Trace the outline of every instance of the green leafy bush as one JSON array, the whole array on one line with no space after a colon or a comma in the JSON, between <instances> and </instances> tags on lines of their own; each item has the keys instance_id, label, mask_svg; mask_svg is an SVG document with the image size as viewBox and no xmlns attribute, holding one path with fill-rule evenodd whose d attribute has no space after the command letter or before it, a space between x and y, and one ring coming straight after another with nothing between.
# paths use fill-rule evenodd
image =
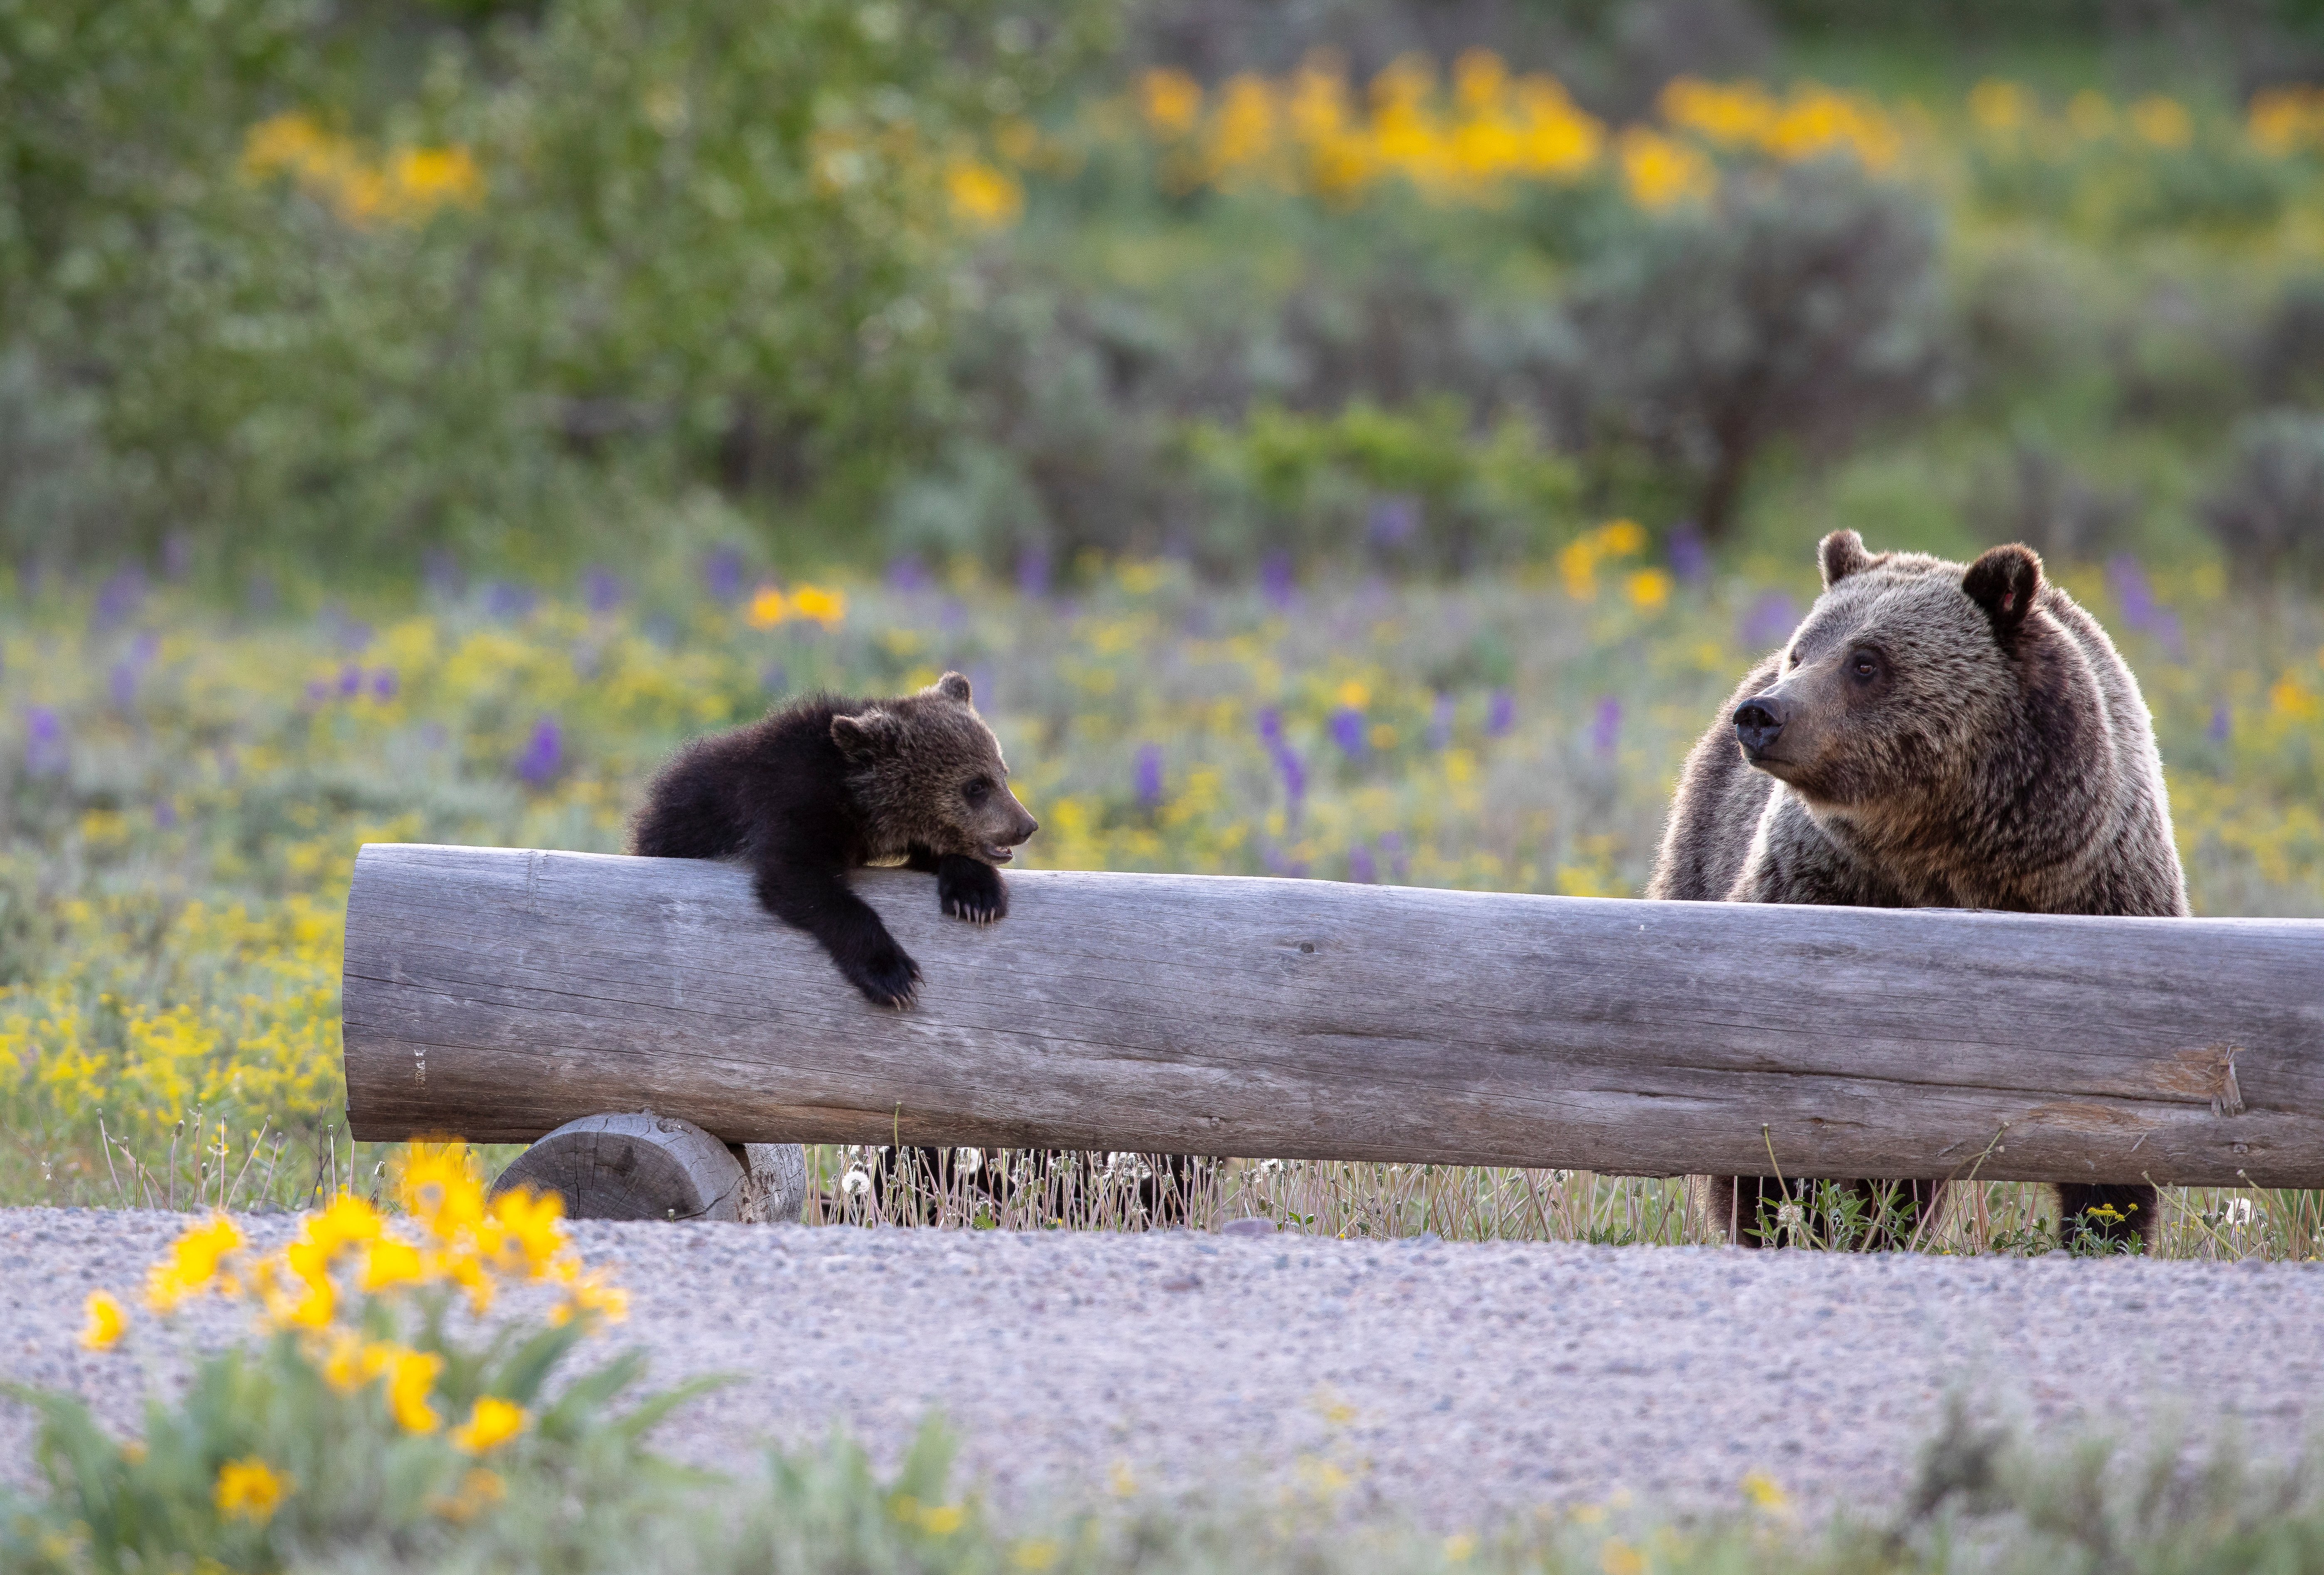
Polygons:
<instances>
[{"instance_id":1,"label":"green leafy bush","mask_svg":"<svg viewBox=\"0 0 2324 1575\"><path fill-rule=\"evenodd\" d=\"M2249 418L2236 426L2229 464L2205 505L2204 519L2239 575L2256 584L2267 584L2288 573L2312 581L2324 576L2324 414L2281 409Z\"/></svg>"}]
</instances>

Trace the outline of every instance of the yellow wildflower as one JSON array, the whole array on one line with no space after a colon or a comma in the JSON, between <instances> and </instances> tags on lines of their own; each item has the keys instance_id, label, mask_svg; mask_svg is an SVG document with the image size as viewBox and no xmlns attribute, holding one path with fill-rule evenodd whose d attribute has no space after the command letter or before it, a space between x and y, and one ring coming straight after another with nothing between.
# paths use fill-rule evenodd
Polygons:
<instances>
[{"instance_id":1,"label":"yellow wildflower","mask_svg":"<svg viewBox=\"0 0 2324 1575\"><path fill-rule=\"evenodd\" d=\"M1059 1543L1050 1539L1030 1539L1019 1544L1011 1553L1011 1562L1018 1569L1037 1572L1047 1570L1056 1562L1062 1550Z\"/></svg>"},{"instance_id":2,"label":"yellow wildflower","mask_svg":"<svg viewBox=\"0 0 2324 1575\"><path fill-rule=\"evenodd\" d=\"M434 1382L444 1363L442 1356L393 1348L387 1365L388 1405L398 1424L412 1433L432 1433L442 1423L429 1401Z\"/></svg>"},{"instance_id":3,"label":"yellow wildflower","mask_svg":"<svg viewBox=\"0 0 2324 1575\"><path fill-rule=\"evenodd\" d=\"M91 1350L108 1350L121 1339L127 1328L127 1310L114 1297L102 1290L91 1292L84 1303L88 1321L80 1336L81 1346Z\"/></svg>"},{"instance_id":4,"label":"yellow wildflower","mask_svg":"<svg viewBox=\"0 0 2324 1575\"><path fill-rule=\"evenodd\" d=\"M337 1331L332 1337L320 1369L327 1385L337 1393L351 1394L362 1387L376 1375L366 1360L366 1347L360 1336L346 1331Z\"/></svg>"},{"instance_id":5,"label":"yellow wildflower","mask_svg":"<svg viewBox=\"0 0 2324 1575\"><path fill-rule=\"evenodd\" d=\"M2192 119L2185 107L2173 98L2157 95L2142 98L2131 106L2129 113L2133 127L2143 139L2158 147L2169 150L2187 147L2192 137Z\"/></svg>"},{"instance_id":6,"label":"yellow wildflower","mask_svg":"<svg viewBox=\"0 0 2324 1575\"><path fill-rule=\"evenodd\" d=\"M452 1432L449 1439L456 1447L469 1453L484 1454L520 1432L527 1417L523 1407L499 1396L484 1395L475 1400L468 1421Z\"/></svg>"},{"instance_id":7,"label":"yellow wildflower","mask_svg":"<svg viewBox=\"0 0 2324 1575\"><path fill-rule=\"evenodd\" d=\"M521 1255L522 1269L531 1277L540 1277L565 1247L566 1238L562 1223L564 1202L561 1193L521 1188L502 1194L492 1202L492 1217Z\"/></svg>"},{"instance_id":8,"label":"yellow wildflower","mask_svg":"<svg viewBox=\"0 0 2324 1575\"><path fill-rule=\"evenodd\" d=\"M185 1301L207 1293L217 1279L223 1258L244 1246L244 1238L229 1217L218 1212L203 1224L189 1229L175 1242L170 1257L148 1271L147 1302L156 1312L168 1312Z\"/></svg>"},{"instance_id":9,"label":"yellow wildflower","mask_svg":"<svg viewBox=\"0 0 2324 1575\"><path fill-rule=\"evenodd\" d=\"M214 1488L214 1501L218 1511L228 1517L246 1519L262 1524L268 1521L291 1486L290 1478L276 1472L254 1456L226 1462L220 1468Z\"/></svg>"},{"instance_id":10,"label":"yellow wildflower","mask_svg":"<svg viewBox=\"0 0 2324 1575\"><path fill-rule=\"evenodd\" d=\"M1015 223L1022 213L1025 194L1018 181L1005 171L976 160L963 160L954 163L946 174L946 189L954 216L968 224L982 228L1001 228Z\"/></svg>"},{"instance_id":11,"label":"yellow wildflower","mask_svg":"<svg viewBox=\"0 0 2324 1575\"><path fill-rule=\"evenodd\" d=\"M1717 188L1717 173L1708 159L1694 148L1645 128L1634 126L1623 134L1618 145L1622 170L1632 201L1651 211L1659 211L1687 201L1708 198Z\"/></svg>"},{"instance_id":12,"label":"yellow wildflower","mask_svg":"<svg viewBox=\"0 0 2324 1575\"><path fill-rule=\"evenodd\" d=\"M429 1277L421 1254L415 1247L392 1238L383 1237L371 1244L362 1260L359 1285L367 1294L400 1285L422 1283Z\"/></svg>"},{"instance_id":13,"label":"yellow wildflower","mask_svg":"<svg viewBox=\"0 0 2324 1575\"><path fill-rule=\"evenodd\" d=\"M1344 707L1360 710L1368 706L1370 700L1370 691L1363 682L1351 678L1342 683L1336 689L1335 697L1339 705Z\"/></svg>"},{"instance_id":14,"label":"yellow wildflower","mask_svg":"<svg viewBox=\"0 0 2324 1575\"><path fill-rule=\"evenodd\" d=\"M1661 608L1668 601L1671 586L1671 577L1667 572L1658 568L1650 568L1638 571L1629 576L1626 583L1626 589L1631 603L1643 609L1651 610Z\"/></svg>"},{"instance_id":15,"label":"yellow wildflower","mask_svg":"<svg viewBox=\"0 0 2324 1575\"><path fill-rule=\"evenodd\" d=\"M1763 1472L1752 1471L1743 1478L1740 1486L1744 1497L1755 1508L1777 1513L1787 1511L1791 1500L1773 1478Z\"/></svg>"},{"instance_id":16,"label":"yellow wildflower","mask_svg":"<svg viewBox=\"0 0 2324 1575\"><path fill-rule=\"evenodd\" d=\"M473 1228L484 1217L484 1189L473 1157L465 1143L414 1143L410 1145L397 1183L405 1209L421 1220L438 1241L449 1241Z\"/></svg>"},{"instance_id":17,"label":"yellow wildflower","mask_svg":"<svg viewBox=\"0 0 2324 1575\"><path fill-rule=\"evenodd\" d=\"M568 1285L567 1298L549 1310L550 1322L560 1326L576 1315L600 1314L609 1322L619 1322L626 1318L629 1304L626 1292L611 1285L606 1271L597 1270L575 1277Z\"/></svg>"},{"instance_id":18,"label":"yellow wildflower","mask_svg":"<svg viewBox=\"0 0 2324 1575\"><path fill-rule=\"evenodd\" d=\"M1199 83L1183 72L1167 68L1148 70L1139 80L1139 108L1149 126L1159 134L1174 137L1182 136L1192 131L1201 116L1204 91Z\"/></svg>"},{"instance_id":19,"label":"yellow wildflower","mask_svg":"<svg viewBox=\"0 0 2324 1575\"><path fill-rule=\"evenodd\" d=\"M438 1497L429 1506L436 1513L456 1523L465 1523L503 1500L506 1495L505 1483L498 1474L484 1467L474 1467L464 1475L457 1495L450 1497Z\"/></svg>"},{"instance_id":20,"label":"yellow wildflower","mask_svg":"<svg viewBox=\"0 0 2324 1575\"><path fill-rule=\"evenodd\" d=\"M1601 1548L1601 1567L1607 1575L1644 1575L1647 1563L1642 1552L1619 1538L1609 1538Z\"/></svg>"},{"instance_id":21,"label":"yellow wildflower","mask_svg":"<svg viewBox=\"0 0 2324 1575\"><path fill-rule=\"evenodd\" d=\"M760 586L744 610L745 620L752 627L763 630L774 627L783 622L789 614L789 609L779 586L770 584Z\"/></svg>"},{"instance_id":22,"label":"yellow wildflower","mask_svg":"<svg viewBox=\"0 0 2324 1575\"><path fill-rule=\"evenodd\" d=\"M2031 117L2031 98L2024 88L2016 84L1991 78L1979 82L1972 90L1968 100L1971 116L1982 129L1997 133L2015 130Z\"/></svg>"},{"instance_id":23,"label":"yellow wildflower","mask_svg":"<svg viewBox=\"0 0 2324 1575\"><path fill-rule=\"evenodd\" d=\"M846 608L845 594L839 589L801 585L791 596L791 606L798 615L814 621L828 628L844 621Z\"/></svg>"}]
</instances>

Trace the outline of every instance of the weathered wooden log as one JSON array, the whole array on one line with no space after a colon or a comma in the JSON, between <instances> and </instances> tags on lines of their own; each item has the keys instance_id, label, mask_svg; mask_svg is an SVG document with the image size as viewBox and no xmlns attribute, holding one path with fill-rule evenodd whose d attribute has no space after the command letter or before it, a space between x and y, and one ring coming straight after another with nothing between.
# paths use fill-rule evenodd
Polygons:
<instances>
[{"instance_id":1,"label":"weathered wooden log","mask_svg":"<svg viewBox=\"0 0 2324 1575\"><path fill-rule=\"evenodd\" d=\"M561 1194L568 1218L604 1220L703 1220L733 1221L741 1220L748 1180L744 1161L717 1139L688 1121L647 1112L588 1116L562 1125L526 1149L492 1184L493 1196L521 1185Z\"/></svg>"},{"instance_id":2,"label":"weathered wooden log","mask_svg":"<svg viewBox=\"0 0 2324 1575\"><path fill-rule=\"evenodd\" d=\"M801 1219L807 1178L803 1152L798 1144L726 1145L692 1123L648 1112L602 1114L568 1121L528 1147L492 1183L492 1196L521 1186L561 1195L567 1218L610 1220L705 1220L761 1223L798 1222Z\"/></svg>"},{"instance_id":3,"label":"weathered wooden log","mask_svg":"<svg viewBox=\"0 0 2324 1575\"><path fill-rule=\"evenodd\" d=\"M526 1140L576 1116L647 1105L724 1139L959 1144L1568 1167L1630 1174L1722 1173L2324 1186L2324 922L2158 920L1558 898L1251 879L1014 872L1010 916L985 928L941 916L930 876L871 870L856 881L927 975L917 1007L898 1012L868 1006L808 938L766 916L740 870L707 863L520 851L380 844L362 850L348 907L344 1006L351 1130L364 1139L456 1132L477 1140Z\"/></svg>"}]
</instances>

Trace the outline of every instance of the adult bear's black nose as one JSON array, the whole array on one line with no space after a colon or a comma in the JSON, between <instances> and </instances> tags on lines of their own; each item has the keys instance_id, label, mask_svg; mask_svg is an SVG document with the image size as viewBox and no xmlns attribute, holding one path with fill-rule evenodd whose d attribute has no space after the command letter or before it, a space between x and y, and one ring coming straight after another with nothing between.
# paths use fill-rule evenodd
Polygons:
<instances>
[{"instance_id":1,"label":"adult bear's black nose","mask_svg":"<svg viewBox=\"0 0 2324 1575\"><path fill-rule=\"evenodd\" d=\"M1748 755L1757 757L1767 750L1780 734L1790 714L1788 703L1769 694L1747 701L1738 707L1733 717L1738 740Z\"/></svg>"}]
</instances>

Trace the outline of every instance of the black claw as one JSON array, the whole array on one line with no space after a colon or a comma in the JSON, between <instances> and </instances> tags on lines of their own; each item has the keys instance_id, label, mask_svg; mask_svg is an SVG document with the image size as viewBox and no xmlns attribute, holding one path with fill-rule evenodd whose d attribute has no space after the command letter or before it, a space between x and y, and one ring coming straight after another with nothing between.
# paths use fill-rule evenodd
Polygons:
<instances>
[{"instance_id":1,"label":"black claw","mask_svg":"<svg viewBox=\"0 0 2324 1575\"><path fill-rule=\"evenodd\" d=\"M937 875L941 912L979 925L991 923L1007 915L1007 889L996 870L980 861L958 856L947 856L941 863Z\"/></svg>"}]
</instances>

